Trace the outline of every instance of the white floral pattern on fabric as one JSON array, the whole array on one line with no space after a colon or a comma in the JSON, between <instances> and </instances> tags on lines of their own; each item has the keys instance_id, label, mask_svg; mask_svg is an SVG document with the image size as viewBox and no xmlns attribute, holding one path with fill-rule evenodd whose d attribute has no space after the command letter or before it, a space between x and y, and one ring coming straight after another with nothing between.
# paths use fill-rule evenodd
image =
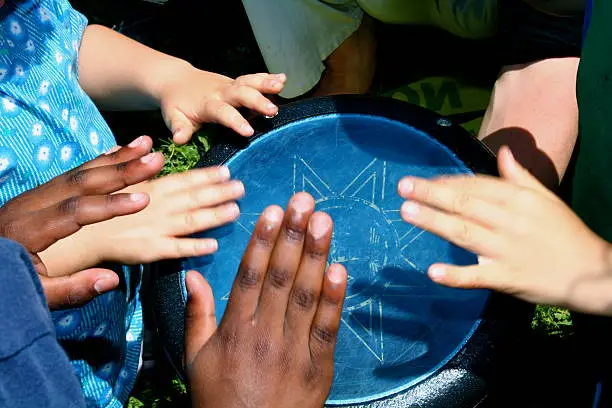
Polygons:
<instances>
[{"instance_id":1,"label":"white floral pattern on fabric","mask_svg":"<svg viewBox=\"0 0 612 408\"><path fill-rule=\"evenodd\" d=\"M95 157L116 145L111 131L93 102L78 84L78 52L87 20L72 8L67 0L0 0L0 205L23 192L31 189ZM83 347L76 348L99 354L91 361L97 361L95 367L88 364L81 355L71 357L75 373L79 377L88 407L123 407L135 382L142 343L142 314L139 293L141 267L130 268L124 267L116 270L128 284L127 288L102 295L82 308L52 313L59 342L82 343Z\"/></svg>"}]
</instances>

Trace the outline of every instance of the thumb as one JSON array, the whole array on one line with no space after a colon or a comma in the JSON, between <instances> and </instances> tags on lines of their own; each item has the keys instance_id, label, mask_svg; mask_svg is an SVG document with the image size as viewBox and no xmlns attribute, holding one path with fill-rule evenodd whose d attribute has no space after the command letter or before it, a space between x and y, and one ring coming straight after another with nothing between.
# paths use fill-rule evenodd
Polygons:
<instances>
[{"instance_id":1,"label":"thumb","mask_svg":"<svg viewBox=\"0 0 612 408\"><path fill-rule=\"evenodd\" d=\"M541 183L526 169L515 159L509 147L503 145L498 152L498 168L501 176L505 179L516 185L542 192L549 193L551 192Z\"/></svg>"},{"instance_id":2,"label":"thumb","mask_svg":"<svg viewBox=\"0 0 612 408\"><path fill-rule=\"evenodd\" d=\"M51 278L46 276L40 276L41 283L50 309L54 310L81 306L89 302L99 295L110 291L116 288L119 284L119 277L112 271L104 269L89 269L67 276Z\"/></svg>"},{"instance_id":3,"label":"thumb","mask_svg":"<svg viewBox=\"0 0 612 408\"><path fill-rule=\"evenodd\" d=\"M191 364L194 360L198 353L207 342L216 330L216 323L214 299L211 287L200 273L193 271L189 271L186 277L186 283L188 294L188 300L185 318L185 357L186 365Z\"/></svg>"},{"instance_id":4,"label":"thumb","mask_svg":"<svg viewBox=\"0 0 612 408\"><path fill-rule=\"evenodd\" d=\"M179 145L182 145L188 142L192 136L198 129L191 120L186 117L184 113L177 109L171 109L170 111L164 114L164 119L167 126L173 136L173 142Z\"/></svg>"}]
</instances>

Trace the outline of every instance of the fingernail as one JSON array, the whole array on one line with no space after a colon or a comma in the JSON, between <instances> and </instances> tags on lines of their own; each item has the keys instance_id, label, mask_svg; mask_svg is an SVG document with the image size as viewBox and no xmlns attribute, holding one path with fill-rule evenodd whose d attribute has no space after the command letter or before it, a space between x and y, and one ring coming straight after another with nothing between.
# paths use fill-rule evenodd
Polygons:
<instances>
[{"instance_id":1,"label":"fingernail","mask_svg":"<svg viewBox=\"0 0 612 408\"><path fill-rule=\"evenodd\" d=\"M331 282L336 284L340 284L344 282L345 278L345 274L342 268L338 267L339 266L332 265L328 270L328 277Z\"/></svg>"},{"instance_id":2,"label":"fingernail","mask_svg":"<svg viewBox=\"0 0 612 408\"><path fill-rule=\"evenodd\" d=\"M271 79L267 81L267 87L271 88L275 88L281 85L279 81L274 79Z\"/></svg>"},{"instance_id":3,"label":"fingernail","mask_svg":"<svg viewBox=\"0 0 612 408\"><path fill-rule=\"evenodd\" d=\"M239 216L240 212L239 206L235 203L230 203L232 204L229 204L226 211L227 211L227 215L231 217L235 217Z\"/></svg>"},{"instance_id":4,"label":"fingernail","mask_svg":"<svg viewBox=\"0 0 612 408\"><path fill-rule=\"evenodd\" d=\"M240 128L241 132L245 134L250 135L254 134L254 129L248 124L242 124Z\"/></svg>"},{"instance_id":5,"label":"fingernail","mask_svg":"<svg viewBox=\"0 0 612 408\"><path fill-rule=\"evenodd\" d=\"M282 211L278 209L280 208L274 207L269 207L264 211L263 216L264 220L268 223L273 224L278 224L282 219Z\"/></svg>"},{"instance_id":6,"label":"fingernail","mask_svg":"<svg viewBox=\"0 0 612 408\"><path fill-rule=\"evenodd\" d=\"M218 243L216 240L212 239L205 239L207 240L200 241L199 245L201 250L204 251L216 251L218 248Z\"/></svg>"},{"instance_id":7,"label":"fingernail","mask_svg":"<svg viewBox=\"0 0 612 408\"><path fill-rule=\"evenodd\" d=\"M414 184L412 180L407 179L400 181L399 187L399 191L400 195L408 195L414 191Z\"/></svg>"},{"instance_id":8,"label":"fingernail","mask_svg":"<svg viewBox=\"0 0 612 408\"><path fill-rule=\"evenodd\" d=\"M140 136L140 137L132 141L128 146L131 148L137 147L138 146L142 143L143 139L143 136Z\"/></svg>"},{"instance_id":9,"label":"fingernail","mask_svg":"<svg viewBox=\"0 0 612 408\"><path fill-rule=\"evenodd\" d=\"M406 202L402 205L401 209L401 213L405 216L409 218L411 218L415 216L419 213L419 207L416 203L412 202Z\"/></svg>"},{"instance_id":10,"label":"fingernail","mask_svg":"<svg viewBox=\"0 0 612 408\"><path fill-rule=\"evenodd\" d=\"M113 147L103 154L105 155L109 155L121 149L121 146L115 146Z\"/></svg>"},{"instance_id":11,"label":"fingernail","mask_svg":"<svg viewBox=\"0 0 612 408\"><path fill-rule=\"evenodd\" d=\"M220 166L219 169L219 175L221 179L225 180L229 179L231 175L230 172L229 168L226 166Z\"/></svg>"},{"instance_id":12,"label":"fingernail","mask_svg":"<svg viewBox=\"0 0 612 408\"><path fill-rule=\"evenodd\" d=\"M133 193L131 194L130 195L130 200L133 202L138 202L146 200L147 196L146 194L142 193Z\"/></svg>"},{"instance_id":13,"label":"fingernail","mask_svg":"<svg viewBox=\"0 0 612 408\"><path fill-rule=\"evenodd\" d=\"M94 284L94 289L98 294L102 294L107 292L115 288L116 284L116 280L112 278L104 278L97 280Z\"/></svg>"},{"instance_id":14,"label":"fingernail","mask_svg":"<svg viewBox=\"0 0 612 408\"><path fill-rule=\"evenodd\" d=\"M150 153L145 156L144 156L139 160L143 163L149 163L155 158L156 154L154 153Z\"/></svg>"},{"instance_id":15,"label":"fingernail","mask_svg":"<svg viewBox=\"0 0 612 408\"><path fill-rule=\"evenodd\" d=\"M312 201L306 195L302 194L296 196L292 199L291 206L295 211L299 213L303 213L309 211L311 208Z\"/></svg>"},{"instance_id":16,"label":"fingernail","mask_svg":"<svg viewBox=\"0 0 612 408\"><path fill-rule=\"evenodd\" d=\"M315 214L310 220L308 229L310 233L314 239L319 239L326 235L331 227L331 223L329 217L323 214Z\"/></svg>"},{"instance_id":17,"label":"fingernail","mask_svg":"<svg viewBox=\"0 0 612 408\"><path fill-rule=\"evenodd\" d=\"M245 192L245 188L243 183L239 181L233 181L232 184L231 188L234 194L243 196Z\"/></svg>"},{"instance_id":18,"label":"fingernail","mask_svg":"<svg viewBox=\"0 0 612 408\"><path fill-rule=\"evenodd\" d=\"M280 73L273 76L280 81L285 81L286 79L286 74L282 73Z\"/></svg>"},{"instance_id":19,"label":"fingernail","mask_svg":"<svg viewBox=\"0 0 612 408\"><path fill-rule=\"evenodd\" d=\"M268 111L276 111L278 109L276 105L272 103L270 103L266 105L265 109Z\"/></svg>"},{"instance_id":20,"label":"fingernail","mask_svg":"<svg viewBox=\"0 0 612 408\"><path fill-rule=\"evenodd\" d=\"M437 281L443 279L445 275L445 270L443 266L436 265L438 266L432 266L429 271L429 275L432 280Z\"/></svg>"},{"instance_id":21,"label":"fingernail","mask_svg":"<svg viewBox=\"0 0 612 408\"><path fill-rule=\"evenodd\" d=\"M180 128L176 129L173 133L173 137L176 137L181 134L183 130L182 128Z\"/></svg>"}]
</instances>

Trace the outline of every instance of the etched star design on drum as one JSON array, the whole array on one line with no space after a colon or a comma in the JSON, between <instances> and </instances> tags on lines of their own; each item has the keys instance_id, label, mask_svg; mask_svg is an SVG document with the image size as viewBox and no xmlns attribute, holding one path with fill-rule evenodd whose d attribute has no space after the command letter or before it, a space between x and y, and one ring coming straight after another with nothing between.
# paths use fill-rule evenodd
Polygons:
<instances>
[{"instance_id":1,"label":"etched star design on drum","mask_svg":"<svg viewBox=\"0 0 612 408\"><path fill-rule=\"evenodd\" d=\"M432 297L437 296L422 283L410 281L410 275L418 274L425 276L425 271L419 269L409 257L409 248L420 239L425 232L401 220L396 200L395 207L387 208L386 201L387 162L374 159L357 174L348 185L334 186L324 180L306 160L299 156L293 156L293 193L305 191L311 194L315 200L317 211L327 212L334 220L335 227L333 236L329 262L343 264L349 273L347 293L341 322L351 334L381 363L385 362L383 321L386 298L399 296L422 297ZM243 212L236 225L250 236L260 214ZM402 273L401 283L382 276L381 270L391 265L403 272L410 271L414 273ZM229 292L220 300L229 301Z\"/></svg>"}]
</instances>

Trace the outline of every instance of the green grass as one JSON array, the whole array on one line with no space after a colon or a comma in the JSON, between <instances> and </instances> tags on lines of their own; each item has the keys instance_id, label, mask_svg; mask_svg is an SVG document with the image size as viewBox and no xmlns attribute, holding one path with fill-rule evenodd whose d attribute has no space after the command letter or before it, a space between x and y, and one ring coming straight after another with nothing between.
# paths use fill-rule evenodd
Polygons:
<instances>
[{"instance_id":1,"label":"green grass","mask_svg":"<svg viewBox=\"0 0 612 408\"><path fill-rule=\"evenodd\" d=\"M185 145L179 146L173 143L171 139L162 141L160 148L155 150L161 151L164 155L166 160L160 176L187 171L195 166L200 159L200 151L198 147L197 142L199 143L206 152L210 147L208 137L203 133L198 133L194 137L197 141L193 141Z\"/></svg>"},{"instance_id":2,"label":"green grass","mask_svg":"<svg viewBox=\"0 0 612 408\"><path fill-rule=\"evenodd\" d=\"M570 312L568 310L551 306L539 305L536 309L532 323L532 330L551 336L563 337L573 333L573 324Z\"/></svg>"},{"instance_id":3,"label":"green grass","mask_svg":"<svg viewBox=\"0 0 612 408\"><path fill-rule=\"evenodd\" d=\"M178 379L174 379L168 384L156 387L150 379L140 376L133 395L128 401L127 408L166 408L182 406L184 405L186 393L186 386Z\"/></svg>"},{"instance_id":4,"label":"green grass","mask_svg":"<svg viewBox=\"0 0 612 408\"><path fill-rule=\"evenodd\" d=\"M152 380L141 376L135 389L134 394L130 399L127 408L163 408L176 406L184 399L186 391L185 387L179 379L175 379L166 384L159 386L153 384ZM194 137L195 141L182 146L177 146L170 140L163 141L157 150L162 152L166 158L166 162L161 174L163 175L181 172L191 169L197 164L200 158L200 152L208 150L210 146L209 138L202 132ZM547 336L562 337L572 334L572 320L569 311L556 307L539 305L536 309L532 323L532 329L536 332Z\"/></svg>"}]
</instances>

